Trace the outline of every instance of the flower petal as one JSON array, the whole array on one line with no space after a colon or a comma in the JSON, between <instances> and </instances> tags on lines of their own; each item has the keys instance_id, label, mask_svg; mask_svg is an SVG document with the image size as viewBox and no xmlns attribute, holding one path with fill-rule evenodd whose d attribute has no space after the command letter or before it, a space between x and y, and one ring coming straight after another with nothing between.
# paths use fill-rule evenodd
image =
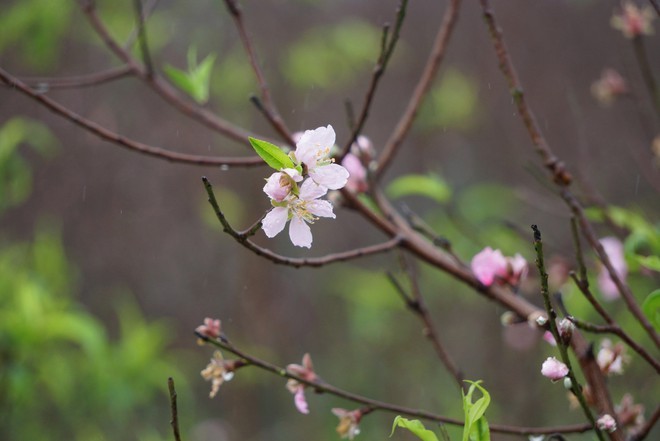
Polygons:
<instances>
[{"instance_id":1,"label":"flower petal","mask_svg":"<svg viewBox=\"0 0 660 441\"><path fill-rule=\"evenodd\" d=\"M308 414L309 412L308 404L305 397L304 392L304 388L300 386L294 396L294 403L298 411L303 414Z\"/></svg>"},{"instance_id":2,"label":"flower petal","mask_svg":"<svg viewBox=\"0 0 660 441\"><path fill-rule=\"evenodd\" d=\"M325 200L312 200L314 201L309 201L306 205L307 210L314 215L321 217L334 218L336 217L333 211L333 207L331 203Z\"/></svg>"},{"instance_id":3,"label":"flower petal","mask_svg":"<svg viewBox=\"0 0 660 441\"><path fill-rule=\"evenodd\" d=\"M291 220L289 231L289 235L292 242L296 246L302 247L311 248L312 240L312 236L310 227L299 217L294 216Z\"/></svg>"},{"instance_id":4,"label":"flower petal","mask_svg":"<svg viewBox=\"0 0 660 441\"><path fill-rule=\"evenodd\" d=\"M330 124L326 127L320 127L314 130L306 130L296 145L295 157L297 161L305 164L311 168L315 166L316 162L319 157L327 156L323 152L333 147L335 142L335 132Z\"/></svg>"},{"instance_id":5,"label":"flower petal","mask_svg":"<svg viewBox=\"0 0 660 441\"><path fill-rule=\"evenodd\" d=\"M311 201L319 198L323 196L327 193L327 188L319 185L311 179L306 179L300 187L300 199L307 201Z\"/></svg>"},{"instance_id":6,"label":"flower petal","mask_svg":"<svg viewBox=\"0 0 660 441\"><path fill-rule=\"evenodd\" d=\"M328 188L328 189L337 190L345 186L349 177L349 173L347 169L340 165L336 164L329 164L327 165L319 166L309 170L310 177L317 183Z\"/></svg>"},{"instance_id":7,"label":"flower petal","mask_svg":"<svg viewBox=\"0 0 660 441\"><path fill-rule=\"evenodd\" d=\"M500 250L494 250L490 247L487 247L472 258L471 265L472 271L480 282L489 287L494 281L496 276L504 276L507 272L507 260L502 254Z\"/></svg>"},{"instance_id":8,"label":"flower petal","mask_svg":"<svg viewBox=\"0 0 660 441\"><path fill-rule=\"evenodd\" d=\"M288 218L288 208L284 207L275 207L267 213L262 222L262 227L267 237L271 238L277 235L283 230Z\"/></svg>"}]
</instances>

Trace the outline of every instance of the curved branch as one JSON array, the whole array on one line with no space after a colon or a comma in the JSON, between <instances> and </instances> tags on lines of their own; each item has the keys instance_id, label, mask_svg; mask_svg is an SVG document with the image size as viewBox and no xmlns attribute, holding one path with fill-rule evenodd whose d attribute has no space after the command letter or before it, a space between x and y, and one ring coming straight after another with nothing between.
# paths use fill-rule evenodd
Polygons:
<instances>
[{"instance_id":1,"label":"curved branch","mask_svg":"<svg viewBox=\"0 0 660 441\"><path fill-rule=\"evenodd\" d=\"M458 426L463 426L465 421L435 414L422 410L410 408L376 400L343 390L321 381L309 381L288 371L284 368L250 355L236 347L226 338L216 339L210 339L206 336L196 332L197 337L217 347L230 352L249 364L287 379L292 379L315 389L353 402L367 405L373 409L395 413ZM488 423L491 432L524 435L535 435L557 433L582 433L592 430L588 424L580 424L550 427L523 427Z\"/></svg>"},{"instance_id":2,"label":"curved branch","mask_svg":"<svg viewBox=\"0 0 660 441\"><path fill-rule=\"evenodd\" d=\"M176 89L154 72L152 75L121 46L110 34L106 27L97 15L93 0L82 0L82 9L91 25L96 32L109 49L125 64L130 67L135 75L143 81L162 98L183 114L195 120L209 128L230 138L247 145L246 140L250 137L264 139L264 137L249 132L221 118L212 112L181 97L180 93Z\"/></svg>"},{"instance_id":3,"label":"curved branch","mask_svg":"<svg viewBox=\"0 0 660 441\"><path fill-rule=\"evenodd\" d=\"M378 160L378 166L374 173L375 178L380 177L390 164L410 129L424 98L428 92L446 52L448 44L457 20L460 7L460 0L451 0L444 14L433 48L418 84L417 84L406 109L398 123L394 131L388 140Z\"/></svg>"},{"instance_id":4,"label":"curved branch","mask_svg":"<svg viewBox=\"0 0 660 441\"><path fill-rule=\"evenodd\" d=\"M105 140L142 154L173 162L205 166L233 166L248 167L265 165L263 161L259 156L249 157L217 157L196 155L174 152L132 140L109 130L92 121L87 119L65 107L52 99L33 90L19 80L0 68L0 79L11 87L45 106L55 113L67 119L80 127Z\"/></svg>"},{"instance_id":5,"label":"curved branch","mask_svg":"<svg viewBox=\"0 0 660 441\"><path fill-rule=\"evenodd\" d=\"M261 227L261 220L245 232L238 232L230 225L220 208L215 197L211 183L206 177L202 177L203 182L208 196L208 200L212 207L219 221L223 225L223 230L231 236L239 243L257 255L265 258L277 264L295 267L320 267L331 263L347 261L375 254L386 252L400 245L402 240L397 236L383 243L354 249L344 252L329 254L316 258L293 258L277 254L270 250L259 246L249 240L249 237L255 234Z\"/></svg>"}]
</instances>

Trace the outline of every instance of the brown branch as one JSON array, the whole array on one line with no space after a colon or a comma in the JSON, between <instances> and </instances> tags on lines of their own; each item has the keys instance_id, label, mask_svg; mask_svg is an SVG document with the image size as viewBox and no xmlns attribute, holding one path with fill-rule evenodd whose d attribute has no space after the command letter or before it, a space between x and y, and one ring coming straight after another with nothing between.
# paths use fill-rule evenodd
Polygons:
<instances>
[{"instance_id":1,"label":"brown branch","mask_svg":"<svg viewBox=\"0 0 660 441\"><path fill-rule=\"evenodd\" d=\"M60 104L56 101L31 89L19 80L0 68L0 79L11 87L43 105L52 111L93 134L105 140L142 154L173 162L205 166L228 166L249 167L265 165L263 161L259 156L249 157L217 157L196 155L174 152L162 148L149 145L130 139L111 131L96 123L83 117Z\"/></svg>"},{"instance_id":2,"label":"brown branch","mask_svg":"<svg viewBox=\"0 0 660 441\"><path fill-rule=\"evenodd\" d=\"M443 59L458 16L461 0L451 0L443 16L442 21L431 52L421 77L416 86L407 107L386 144L379 158L377 168L374 173L376 178L380 177L390 164L410 129L422 102L429 90Z\"/></svg>"},{"instance_id":3,"label":"brown branch","mask_svg":"<svg viewBox=\"0 0 660 441\"><path fill-rule=\"evenodd\" d=\"M389 27L385 25L381 47L381 52L372 73L371 79L364 100L363 105L357 120L351 126L352 130L349 139L338 156L339 163L347 153L361 132L368 117L369 113L377 87L387 67L389 61L393 53L399 38L401 28L405 18L408 0L401 0L397 9L396 20L390 39L387 39ZM354 119L350 118L351 122Z\"/></svg>"},{"instance_id":4,"label":"brown branch","mask_svg":"<svg viewBox=\"0 0 660 441\"><path fill-rule=\"evenodd\" d=\"M651 430L660 418L660 406L657 406L650 418L645 423L640 429L629 437L627 441L640 441L644 439L649 434Z\"/></svg>"},{"instance_id":5,"label":"brown branch","mask_svg":"<svg viewBox=\"0 0 660 441\"><path fill-rule=\"evenodd\" d=\"M328 254L324 256L315 258L293 258L281 255L260 246L249 240L249 237L255 234L261 227L261 220L256 223L249 229L244 232L239 232L230 225L220 208L213 191L212 185L206 177L202 177L203 182L208 196L208 200L212 207L219 221L223 227L223 231L227 233L234 238L237 242L257 255L265 258L277 264L295 267L319 267L338 262L342 262L389 251L399 246L401 242L400 237L395 237L383 243L354 249L344 252Z\"/></svg>"},{"instance_id":6,"label":"brown branch","mask_svg":"<svg viewBox=\"0 0 660 441\"><path fill-rule=\"evenodd\" d=\"M401 294L407 306L422 322L424 326L424 336L429 339L439 359L453 378L460 390L467 391L466 385L463 374L445 348L441 341L419 286L416 274L414 274L413 269L402 252L399 260L401 268L407 276L410 285L410 289L412 296L408 295L403 287L392 274L388 274L389 279Z\"/></svg>"},{"instance_id":7,"label":"brown branch","mask_svg":"<svg viewBox=\"0 0 660 441\"><path fill-rule=\"evenodd\" d=\"M422 410L397 405L372 399L337 388L323 381L310 381L294 374L284 368L250 355L236 347L227 338L217 339L210 339L202 334L196 333L197 337L235 355L251 365L284 378L295 380L312 388L356 403L364 404L375 410L390 412L463 427L465 421L435 414ZM558 433L582 433L592 430L588 424L580 424L550 427L523 427L488 423L491 432L524 435L534 435Z\"/></svg>"},{"instance_id":8,"label":"brown branch","mask_svg":"<svg viewBox=\"0 0 660 441\"><path fill-rule=\"evenodd\" d=\"M653 108L658 116L660 116L660 90L659 90L653 74L653 70L649 62L644 43L643 36L637 35L632 40L632 42L636 58L638 64L645 84L651 99Z\"/></svg>"},{"instance_id":9,"label":"brown branch","mask_svg":"<svg viewBox=\"0 0 660 441\"><path fill-rule=\"evenodd\" d=\"M96 12L93 0L81 0L82 9L93 28L106 45L123 63L131 68L134 74L165 100L181 113L217 132L248 146L247 137L255 137L259 139L264 139L264 137L252 133L221 118L212 112L182 97L179 91L155 72L150 76L145 68L124 48L113 38Z\"/></svg>"},{"instance_id":10,"label":"brown branch","mask_svg":"<svg viewBox=\"0 0 660 441\"><path fill-rule=\"evenodd\" d=\"M176 392L173 378L169 376L168 381L168 386L170 399L171 417L170 424L171 424L175 441L181 441L181 439L178 421L177 396Z\"/></svg>"},{"instance_id":11,"label":"brown branch","mask_svg":"<svg viewBox=\"0 0 660 441\"><path fill-rule=\"evenodd\" d=\"M270 90L257 58L256 53L251 40L247 32L243 19L243 15L237 0L225 0L225 3L239 34L239 37L242 43L260 88L263 105L260 109L268 121L278 134L292 147L295 145L292 135L278 111L271 96Z\"/></svg>"},{"instance_id":12,"label":"brown branch","mask_svg":"<svg viewBox=\"0 0 660 441\"><path fill-rule=\"evenodd\" d=\"M657 0L649 0L649 2L655 10L658 16L660 16L660 2L659 4Z\"/></svg>"},{"instance_id":13,"label":"brown branch","mask_svg":"<svg viewBox=\"0 0 660 441\"><path fill-rule=\"evenodd\" d=\"M572 274L574 282L585 297L606 321L608 325L597 325L586 322L571 316L566 317L570 320L579 328L589 332L598 333L608 333L618 336L622 340L633 350L644 359L655 369L657 373L660 373L660 363L653 357L640 345L625 332L600 305L595 299L593 295L588 288L583 284Z\"/></svg>"},{"instance_id":14,"label":"brown branch","mask_svg":"<svg viewBox=\"0 0 660 441\"><path fill-rule=\"evenodd\" d=\"M545 166L551 174L554 182L560 189L560 195L577 219L583 232L591 246L596 252L600 260L607 269L623 298L628 308L658 347L660 347L660 338L637 304L630 289L622 280L612 265L610 260L599 241L594 229L585 216L582 205L568 189L572 179L565 166L553 153L545 139L533 113L528 105L521 85L505 44L502 32L499 28L489 0L480 0L482 6L484 18L494 46L500 69L507 81L519 114L528 132L537 152L542 159Z\"/></svg>"},{"instance_id":15,"label":"brown branch","mask_svg":"<svg viewBox=\"0 0 660 441\"><path fill-rule=\"evenodd\" d=\"M145 20L145 12L142 6L142 0L134 0L134 6L137 18L137 22L136 29L143 61L147 77L151 78L153 76L154 70L147 39Z\"/></svg>"},{"instance_id":16,"label":"brown branch","mask_svg":"<svg viewBox=\"0 0 660 441\"><path fill-rule=\"evenodd\" d=\"M52 89L60 89L90 87L106 83L126 77L132 73L132 69L128 66L123 66L112 68L102 71L84 75L67 77L33 77L21 78L22 82L40 93L45 93Z\"/></svg>"}]
</instances>

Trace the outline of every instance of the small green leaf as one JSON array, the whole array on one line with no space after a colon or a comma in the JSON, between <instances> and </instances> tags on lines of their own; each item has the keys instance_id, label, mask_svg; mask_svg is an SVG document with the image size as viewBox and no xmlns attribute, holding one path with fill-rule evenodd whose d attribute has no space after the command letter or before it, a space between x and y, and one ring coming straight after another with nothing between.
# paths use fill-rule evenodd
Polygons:
<instances>
[{"instance_id":1,"label":"small green leaf","mask_svg":"<svg viewBox=\"0 0 660 441\"><path fill-rule=\"evenodd\" d=\"M489 429L485 420L484 415L490 403L490 394L479 384L481 381L474 382L470 381L465 381L471 384L467 394L463 394L463 406L465 418L465 423L462 440L467 441L476 437L477 440L489 439L489 435L484 439L483 431ZM476 388L482 393L482 397L472 404L472 396ZM481 425L486 424L485 428Z\"/></svg>"},{"instance_id":2,"label":"small green leaf","mask_svg":"<svg viewBox=\"0 0 660 441\"><path fill-rule=\"evenodd\" d=\"M644 313L649 319L652 323L656 330L660 330L660 289L657 289L649 294L642 304L642 309Z\"/></svg>"},{"instance_id":3,"label":"small green leaf","mask_svg":"<svg viewBox=\"0 0 660 441\"><path fill-rule=\"evenodd\" d=\"M191 80L186 72L178 69L172 66L166 65L165 68L165 72L172 82L180 89L190 96L193 96L195 92L194 87Z\"/></svg>"},{"instance_id":4,"label":"small green leaf","mask_svg":"<svg viewBox=\"0 0 660 441\"><path fill-rule=\"evenodd\" d=\"M188 64L188 71L186 72L169 65L165 67L165 71L169 78L176 86L194 99L198 103L203 104L208 101L210 93L210 85L211 75L215 59L215 54L209 54L202 62L198 64L197 59L197 53L195 47L190 47L187 54Z\"/></svg>"},{"instance_id":5,"label":"small green leaf","mask_svg":"<svg viewBox=\"0 0 660 441\"><path fill-rule=\"evenodd\" d=\"M650 256L646 256L634 255L635 259L643 266L654 271L660 271L660 256L654 255Z\"/></svg>"},{"instance_id":6,"label":"small green leaf","mask_svg":"<svg viewBox=\"0 0 660 441\"><path fill-rule=\"evenodd\" d=\"M409 420L398 415L393 422L392 431L390 437L392 436L397 426L398 427L405 428L411 432L423 441L438 441L437 436L431 431L425 428L421 421L417 420Z\"/></svg>"},{"instance_id":7,"label":"small green leaf","mask_svg":"<svg viewBox=\"0 0 660 441\"><path fill-rule=\"evenodd\" d=\"M490 433L488 423L485 417L481 417L472 428L470 435L470 441L490 441Z\"/></svg>"},{"instance_id":8,"label":"small green leaf","mask_svg":"<svg viewBox=\"0 0 660 441\"><path fill-rule=\"evenodd\" d=\"M249 140L252 146L258 155L271 167L278 171L284 168L294 168L294 164L290 157L278 147L271 143L250 137Z\"/></svg>"},{"instance_id":9,"label":"small green leaf","mask_svg":"<svg viewBox=\"0 0 660 441\"><path fill-rule=\"evenodd\" d=\"M386 190L387 195L395 199L405 196L414 195L424 196L441 203L447 202L451 196L451 190L447 183L439 176L435 174L422 175L418 174L410 174L399 177L389 184Z\"/></svg>"}]
</instances>

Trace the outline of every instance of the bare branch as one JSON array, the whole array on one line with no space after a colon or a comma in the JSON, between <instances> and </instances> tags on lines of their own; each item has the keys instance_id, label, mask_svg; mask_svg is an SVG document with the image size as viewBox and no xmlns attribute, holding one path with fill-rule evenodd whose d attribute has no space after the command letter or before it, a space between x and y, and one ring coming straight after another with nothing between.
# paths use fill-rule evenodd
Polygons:
<instances>
[{"instance_id":1,"label":"bare branch","mask_svg":"<svg viewBox=\"0 0 660 441\"><path fill-rule=\"evenodd\" d=\"M225 232L232 236L235 240L246 248L258 255L278 264L295 267L318 267L327 265L333 263L347 261L375 254L386 252L398 247L401 243L401 238L395 237L383 243L350 250L345 252L328 254L324 256L316 258L294 258L280 255L268 249L259 246L252 242L248 238L256 233L261 227L261 221L257 222L254 226L242 233L235 230L229 223L220 208L215 197L212 186L206 177L202 178L209 199L208 200L212 207Z\"/></svg>"},{"instance_id":2,"label":"bare branch","mask_svg":"<svg viewBox=\"0 0 660 441\"><path fill-rule=\"evenodd\" d=\"M432 50L420 79L416 86L406 109L399 121L394 131L388 140L380 156L375 174L376 178L380 177L393 160L396 153L410 129L424 98L428 92L443 59L458 16L461 0L451 0L445 12Z\"/></svg>"},{"instance_id":3,"label":"bare branch","mask_svg":"<svg viewBox=\"0 0 660 441\"><path fill-rule=\"evenodd\" d=\"M519 80L504 41L502 32L499 28L489 0L480 0L485 20L494 46L500 69L507 81L520 116L538 153L552 176L554 182L560 189L560 195L579 222L581 228L591 246L596 252L622 296L628 308L651 338L657 347L660 347L660 337L641 310L629 288L617 273L599 241L594 229L585 216L583 207L569 189L572 178L565 168L565 164L556 157L545 139L533 113L528 105Z\"/></svg>"},{"instance_id":4,"label":"bare branch","mask_svg":"<svg viewBox=\"0 0 660 441\"><path fill-rule=\"evenodd\" d=\"M392 34L388 42L389 26L384 26L383 36L381 46L381 52L372 74L370 83L365 96L362 108L357 120L352 126L352 132L347 142L338 156L339 162L349 152L351 145L355 142L363 127L368 117L369 113L378 84L386 69L389 61L393 53L399 38L401 28L405 18L408 0L401 0L397 12L395 25L393 29Z\"/></svg>"},{"instance_id":5,"label":"bare branch","mask_svg":"<svg viewBox=\"0 0 660 441\"><path fill-rule=\"evenodd\" d=\"M395 287L399 290L409 309L419 317L424 326L424 335L428 338L440 360L461 390L466 391L466 384L464 380L463 374L445 348L441 341L421 291L416 274L403 253L401 253L399 261L402 269L408 278L412 294L412 296L406 294L401 284L395 279L393 275L389 275Z\"/></svg>"},{"instance_id":6,"label":"bare branch","mask_svg":"<svg viewBox=\"0 0 660 441\"><path fill-rule=\"evenodd\" d=\"M271 125L286 142L291 146L295 146L295 143L290 132L279 113L272 99L270 91L259 63L253 45L245 27L241 10L236 0L224 0L227 8L235 24L245 51L249 59L253 71L255 75L261 91L261 97L263 101L262 112Z\"/></svg>"},{"instance_id":7,"label":"bare branch","mask_svg":"<svg viewBox=\"0 0 660 441\"><path fill-rule=\"evenodd\" d=\"M375 410L384 411L463 427L465 421L435 414L422 410L410 408L372 399L337 388L323 381L310 381L294 374L284 368L260 359L245 352L236 347L227 338L217 339L211 339L197 332L197 337L217 347L230 352L249 364L258 368L272 373L284 378L295 380L312 388L356 403L364 404ZM534 435L558 433L583 433L593 429L587 424L580 424L550 427L523 427L488 423L491 432L524 435Z\"/></svg>"},{"instance_id":8,"label":"bare branch","mask_svg":"<svg viewBox=\"0 0 660 441\"><path fill-rule=\"evenodd\" d=\"M178 421L177 396L176 392L173 378L169 376L168 381L168 386L170 398L171 418L170 424L171 424L175 441L181 441L181 439Z\"/></svg>"},{"instance_id":9,"label":"bare branch","mask_svg":"<svg viewBox=\"0 0 660 441\"><path fill-rule=\"evenodd\" d=\"M111 36L108 30L97 14L94 3L90 1L82 1L82 8L92 27L110 50L125 64L130 67L135 75L143 81L162 98L183 114L213 130L248 146L247 141L248 137L255 137L263 140L264 137L254 134L221 118L212 112L192 102L188 99L184 99L176 89L154 72L150 77L147 70L124 48Z\"/></svg>"},{"instance_id":10,"label":"bare branch","mask_svg":"<svg viewBox=\"0 0 660 441\"><path fill-rule=\"evenodd\" d=\"M660 406L657 406L653 413L646 423L635 433L631 435L628 439L628 441L642 441L650 432L652 428L653 428L660 418Z\"/></svg>"},{"instance_id":11,"label":"bare branch","mask_svg":"<svg viewBox=\"0 0 660 441\"><path fill-rule=\"evenodd\" d=\"M173 162L205 166L248 167L265 165L263 161L259 156L247 157L217 157L196 155L174 152L132 140L109 130L90 120L74 112L48 97L33 90L19 80L0 68L0 79L11 87L45 106L55 113L67 119L80 127L105 140L142 154Z\"/></svg>"},{"instance_id":12,"label":"bare branch","mask_svg":"<svg viewBox=\"0 0 660 441\"><path fill-rule=\"evenodd\" d=\"M153 63L152 64L147 38L145 22L145 14L143 9L141 0L134 0L134 6L137 18L137 26L136 26L139 44L147 77L151 78L154 72Z\"/></svg>"},{"instance_id":13,"label":"bare branch","mask_svg":"<svg viewBox=\"0 0 660 441\"><path fill-rule=\"evenodd\" d=\"M85 75L66 77L33 77L21 78L22 81L31 88L40 93L45 93L53 89L63 89L89 87L111 82L128 76L132 73L132 69L128 66L120 66L122 67L111 68L106 70Z\"/></svg>"}]
</instances>

